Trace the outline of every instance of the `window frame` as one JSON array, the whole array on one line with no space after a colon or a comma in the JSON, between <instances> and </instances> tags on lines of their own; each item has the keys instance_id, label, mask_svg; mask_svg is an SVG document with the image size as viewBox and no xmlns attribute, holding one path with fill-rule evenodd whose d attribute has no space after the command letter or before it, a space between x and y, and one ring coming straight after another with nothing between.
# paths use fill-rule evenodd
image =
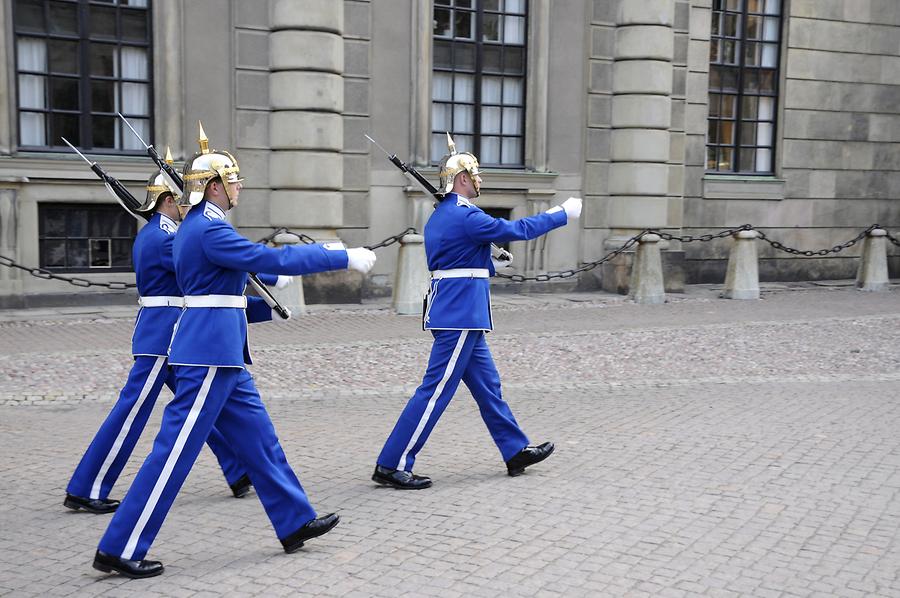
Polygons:
<instances>
[{"instance_id":1,"label":"window frame","mask_svg":"<svg viewBox=\"0 0 900 598\"><path fill-rule=\"evenodd\" d=\"M61 273L134 272L132 252L137 230L137 221L115 204L76 203L53 201L38 202L38 234L37 238L39 266L49 271ZM124 217L128 223L129 232L128 236L90 236L93 215L115 213L121 218ZM46 210L62 210L65 214L64 235L48 235L45 231ZM48 258L44 248L44 241L60 241L65 242L65 266L48 265ZM79 211L86 212L86 236L70 236L69 231L70 218L72 214ZM70 266L70 241L84 242L87 266ZM94 242L108 242L109 266L92 266ZM130 241L127 252L128 260L127 265L113 265L113 244L117 241Z\"/></svg>"},{"instance_id":2,"label":"window frame","mask_svg":"<svg viewBox=\"0 0 900 598\"><path fill-rule=\"evenodd\" d=\"M522 1L522 12L509 12L505 10L485 10L484 0L470 0L475 4L474 8L461 7L456 4L462 0L438 0L431 5L432 27L430 33L432 48L432 58L430 67L432 83L430 94L428 122L429 135L427 148L428 164L437 165L441 159L432 155L432 141L435 135L443 135L445 130L435 130L433 113L437 104L448 106L452 137L472 137L471 147L459 147L460 151L467 151L476 155L485 167L524 170L527 166L527 123L529 79L528 74L530 19L530 1ZM485 14L523 18L522 44L513 44L502 41L488 41L483 39L484 19ZM435 100L433 80L435 73L449 73L454 81L457 73L473 76L473 98L471 102L455 100L456 86L452 85L450 100ZM521 75L511 75L504 72L484 73L484 46L500 47L501 66L505 58L505 47L521 47ZM459 39L454 36L456 11L474 15L473 39ZM501 78L501 93L499 103L483 103L482 98L482 84L484 76ZM455 106L470 106L474 112L472 132L454 131ZM485 107L500 109L499 133L482 133L482 112ZM516 104L504 102L504 86L502 82L506 77L521 80L521 102ZM474 47L474 66L471 70L457 69L455 58L458 46L464 44ZM499 152L500 162L485 162L481 160L483 154L482 145L483 137L496 137L500 144ZM518 122L520 134L503 134L503 108L514 108L520 110ZM437 9L449 9L451 16L451 36L440 36L435 33L436 20L434 14ZM504 163L503 141L507 138L519 139L519 153L514 163ZM436 47L439 42L448 43L451 55L448 68L435 66Z\"/></svg>"},{"instance_id":3,"label":"window frame","mask_svg":"<svg viewBox=\"0 0 900 598\"><path fill-rule=\"evenodd\" d=\"M96 154L129 156L145 154L143 148L128 149L95 145L95 118L114 118L113 138L124 146L124 140L132 134L113 112L93 110L92 83L96 81L108 81L120 86L125 83L136 83L146 86L147 114L133 114L121 110L125 118L146 120L144 141L152 145L154 141L155 120L154 41L154 0L146 0L146 7L137 7L121 4L121 0L106 1L92 0L41 0L45 31L30 31L21 29L22 25L18 21L18 1L11 0L13 62L13 75L15 79L15 104L14 108L15 144L19 151L47 153L67 153L72 151L60 139L53 122L53 114L77 115L79 140L70 140L79 148ZM59 40L74 42L78 44L77 73L55 73L49 63L49 43L47 48L48 63L44 72L19 69L19 41L22 37L44 41ZM116 48L117 60L121 63L121 49L129 47L142 48L146 54L147 79L137 79L125 77L120 66L118 75L94 75L91 71L91 43L112 45ZM51 104L51 82L55 79L69 79L77 82L79 106L75 109L54 108ZM44 96L45 104L43 108L22 108L20 77L24 74L45 77ZM77 33L62 33L49 31L51 1L74 6L77 20ZM30 145L22 143L21 116L22 112L41 115L45 120L45 145ZM95 6L115 9L116 36L102 37L90 32L90 9ZM123 11L141 11L145 14L146 39L142 41L125 39L122 33Z\"/></svg>"},{"instance_id":4,"label":"window frame","mask_svg":"<svg viewBox=\"0 0 900 598\"><path fill-rule=\"evenodd\" d=\"M704 165L706 175L753 177L771 177L777 174L778 127L779 123L782 67L782 45L784 41L784 20L785 0L778 0L778 12L774 14L765 12L767 0L760 0L762 4L761 12L750 12L750 0L740 0L740 11L728 10L728 0L714 0L711 10L712 19L721 19L725 23L725 15L739 15L740 21L738 36L729 36L724 26L720 28L717 35L713 26L710 31L710 52L707 103L708 107ZM758 45L762 57L764 44L775 45L774 67L766 67L761 64L747 66L746 61L747 43ZM721 85L714 87L710 84L714 71L718 67L736 70L736 93L726 93L726 88ZM756 170L757 156L753 157L753 170L741 169L741 151L757 152L761 149L769 151L769 170ZM758 135L760 123L772 125L769 145L760 145L757 137L752 144L742 143L744 125L756 125L754 135ZM736 42L737 63L733 64L725 63L721 55L726 41ZM759 17L761 30L759 38L747 39L748 17ZM771 117L766 119L759 119L759 98L772 98ZM765 39L765 21L772 18L776 19L778 36L774 42ZM722 98L734 98L734 119L722 118ZM744 104L746 98L756 98L756 113L753 119L744 120ZM722 143L721 135L723 121L733 123L732 144ZM771 73L772 92L762 91L759 84L761 72ZM724 169L720 167L722 149L733 151L730 168ZM756 90L745 90L745 78L749 76L751 71L758 77ZM716 141L712 143L709 135L712 124L716 122ZM715 93L719 104L713 117L712 97ZM710 169L710 153L714 149L715 167ZM712 60L713 50L717 46L719 50L716 61Z\"/></svg>"}]
</instances>

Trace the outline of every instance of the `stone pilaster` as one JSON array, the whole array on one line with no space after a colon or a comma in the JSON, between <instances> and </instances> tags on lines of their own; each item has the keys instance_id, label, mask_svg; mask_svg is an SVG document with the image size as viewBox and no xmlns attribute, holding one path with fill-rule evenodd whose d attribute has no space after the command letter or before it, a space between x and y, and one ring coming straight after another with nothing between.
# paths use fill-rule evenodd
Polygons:
<instances>
[{"instance_id":1,"label":"stone pilaster","mask_svg":"<svg viewBox=\"0 0 900 598\"><path fill-rule=\"evenodd\" d=\"M275 226L302 227L318 239L337 238L336 230L343 224L343 175L344 41L344 3L331 0L308 0L302 3L289 0L272 0L271 15L269 97L270 101L269 130L271 149L269 164L270 199L269 204L271 224Z\"/></svg>"},{"instance_id":2,"label":"stone pilaster","mask_svg":"<svg viewBox=\"0 0 900 598\"><path fill-rule=\"evenodd\" d=\"M607 222L611 233L605 244L608 249L617 248L642 228L667 226L668 217L669 167L673 82L675 0L647 0L640 2L621 2L617 10L612 72L612 90ZM602 275L604 288L621 292L626 291L623 264L610 264ZM630 259L624 256L619 261Z\"/></svg>"}]
</instances>

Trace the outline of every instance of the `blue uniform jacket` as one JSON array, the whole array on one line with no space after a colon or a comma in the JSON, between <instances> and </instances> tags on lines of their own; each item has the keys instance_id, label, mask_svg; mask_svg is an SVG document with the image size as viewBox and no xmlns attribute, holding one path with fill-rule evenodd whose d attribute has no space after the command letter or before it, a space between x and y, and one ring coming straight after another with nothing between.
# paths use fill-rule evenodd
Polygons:
<instances>
[{"instance_id":1,"label":"blue uniform jacket","mask_svg":"<svg viewBox=\"0 0 900 598\"><path fill-rule=\"evenodd\" d=\"M133 247L133 264L135 269L137 289L141 297L163 296L178 297L183 295L176 280L173 256L173 243L178 225L168 217L157 212L137 234ZM163 307L141 308L137 316L132 339L132 355L166 356L172 336L173 328L181 313L181 307ZM248 321L253 322L272 320L271 308L259 297L248 297ZM258 275L263 284L272 285L277 283L277 275L262 274Z\"/></svg>"},{"instance_id":2,"label":"blue uniform jacket","mask_svg":"<svg viewBox=\"0 0 900 598\"><path fill-rule=\"evenodd\" d=\"M424 228L424 242L428 266L431 271L464 268L487 269L492 276L495 272L491 259L490 243L533 239L567 223L566 212L544 213L512 221L491 217L482 210L456 194L450 193L440 202ZM492 330L490 303L490 287L488 278L447 278L432 281L423 326L429 330Z\"/></svg>"},{"instance_id":3,"label":"blue uniform jacket","mask_svg":"<svg viewBox=\"0 0 900 598\"><path fill-rule=\"evenodd\" d=\"M204 200L188 212L174 240L174 262L178 283L185 296L216 295L241 295L246 285L248 272L266 272L271 274L300 275L348 267L347 253L342 244L291 246L275 249L253 242L238 234L218 207ZM196 308L185 308L176 326L169 352L169 362L173 365L240 367L251 363L247 335L247 314L240 308Z\"/></svg>"},{"instance_id":4,"label":"blue uniform jacket","mask_svg":"<svg viewBox=\"0 0 900 598\"><path fill-rule=\"evenodd\" d=\"M135 270L138 293L141 297L162 296L181 296L181 291L176 281L172 256L172 245L177 227L176 223L168 217L157 212L137 234L133 247L133 265ZM180 307L155 307L139 309L132 338L132 355L166 356L174 325L182 311Z\"/></svg>"}]
</instances>

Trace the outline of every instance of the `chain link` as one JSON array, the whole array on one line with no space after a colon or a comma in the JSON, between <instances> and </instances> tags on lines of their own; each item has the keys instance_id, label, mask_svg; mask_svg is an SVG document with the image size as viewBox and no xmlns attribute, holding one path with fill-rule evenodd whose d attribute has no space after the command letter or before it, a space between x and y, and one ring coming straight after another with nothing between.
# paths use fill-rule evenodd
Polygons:
<instances>
[{"instance_id":1,"label":"chain link","mask_svg":"<svg viewBox=\"0 0 900 598\"><path fill-rule=\"evenodd\" d=\"M95 287L102 287L111 290L125 290L136 287L135 283L117 282L93 281L78 277L70 277L57 274L45 269L39 268L32 268L19 264L10 258L0 255L0 265L22 270L37 278L48 280L60 280L76 286L84 288Z\"/></svg>"},{"instance_id":2,"label":"chain link","mask_svg":"<svg viewBox=\"0 0 900 598\"><path fill-rule=\"evenodd\" d=\"M373 250L380 248L389 246L395 243L400 241L405 235L410 234L417 234L416 228L410 227L404 231L396 235L389 237L377 244L369 246L365 246L366 249Z\"/></svg>"},{"instance_id":3,"label":"chain link","mask_svg":"<svg viewBox=\"0 0 900 598\"><path fill-rule=\"evenodd\" d=\"M272 233L260 239L258 242L268 244L273 241L276 236L283 233L291 234L297 236L304 244L312 244L316 243L315 239L303 233L295 232L287 228L282 227L277 229ZM400 241L406 234L417 234L416 228L410 227L400 233L391 236L376 244L364 246L366 249L373 250L389 246Z\"/></svg>"},{"instance_id":4,"label":"chain link","mask_svg":"<svg viewBox=\"0 0 900 598\"><path fill-rule=\"evenodd\" d=\"M842 244L833 247L829 249L813 250L801 250L783 245L782 243L770 239L761 231L756 231L760 239L770 244L774 249L795 255L800 255L808 257L815 256L824 256L833 253L837 253L854 245L858 242L863 239L874 229L880 228L878 224L873 224L852 239ZM895 244L899 244L893 241Z\"/></svg>"},{"instance_id":5,"label":"chain link","mask_svg":"<svg viewBox=\"0 0 900 598\"><path fill-rule=\"evenodd\" d=\"M664 240L670 241L673 240L684 243L688 243L697 241L704 242L708 242L714 239L723 238L731 236L738 232L752 230L753 226L749 224L745 224L738 227L729 229L725 229L717 233L713 233L696 236L690 235L679 236L652 229L646 232L659 235Z\"/></svg>"},{"instance_id":6,"label":"chain link","mask_svg":"<svg viewBox=\"0 0 900 598\"><path fill-rule=\"evenodd\" d=\"M896 246L900 247L900 240L893 236L889 233L887 233L886 236L889 241Z\"/></svg>"}]
</instances>

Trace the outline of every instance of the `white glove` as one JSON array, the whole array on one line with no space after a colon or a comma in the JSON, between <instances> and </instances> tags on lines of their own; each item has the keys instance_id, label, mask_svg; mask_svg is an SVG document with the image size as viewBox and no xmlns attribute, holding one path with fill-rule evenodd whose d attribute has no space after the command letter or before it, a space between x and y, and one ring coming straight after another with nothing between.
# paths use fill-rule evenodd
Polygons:
<instances>
[{"instance_id":1,"label":"white glove","mask_svg":"<svg viewBox=\"0 0 900 598\"><path fill-rule=\"evenodd\" d=\"M579 218L582 210L582 198L570 197L561 204L562 209L566 212L567 218L569 221L574 220Z\"/></svg>"},{"instance_id":2,"label":"white glove","mask_svg":"<svg viewBox=\"0 0 900 598\"><path fill-rule=\"evenodd\" d=\"M346 250L348 258L348 269L353 269L365 274L374 266L376 260L376 256L374 252L365 248L360 247L356 248L350 248Z\"/></svg>"},{"instance_id":3,"label":"white glove","mask_svg":"<svg viewBox=\"0 0 900 598\"><path fill-rule=\"evenodd\" d=\"M292 276L283 275L279 275L275 284L275 289L282 289L289 285L293 280Z\"/></svg>"}]
</instances>

